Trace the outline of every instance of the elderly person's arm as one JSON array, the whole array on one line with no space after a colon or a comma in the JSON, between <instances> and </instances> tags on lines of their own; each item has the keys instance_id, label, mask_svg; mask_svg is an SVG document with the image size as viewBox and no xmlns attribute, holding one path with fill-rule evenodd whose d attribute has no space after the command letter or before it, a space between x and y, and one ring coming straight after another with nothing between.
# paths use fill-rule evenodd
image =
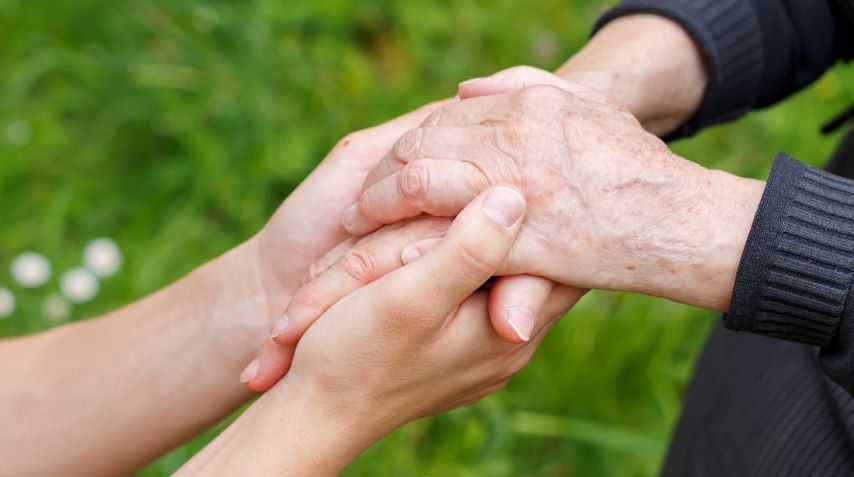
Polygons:
<instances>
[{"instance_id":1,"label":"elderly person's arm","mask_svg":"<svg viewBox=\"0 0 854 477\"><path fill-rule=\"evenodd\" d=\"M821 345L824 370L850 391L854 391L854 314L847 303L854 267L851 237L854 197L850 182L780 156L766 184L692 166L622 120L617 103L636 115L647 129L659 135L681 136L780 100L819 77L835 60L851 56L850 13L831 1L701 1L627 0L599 23L604 25L583 50L558 71L568 82L520 68L460 85L465 112L446 110L432 116L421 130L408 133L393 148L394 163L379 164L369 175L354 218L345 223L351 231L359 234L417 211L452 216L459 202L493 181L510 180L542 193L543 207L538 221L536 194L532 198L531 232L567 258L564 274L547 272L556 262L553 256L532 260L526 272L577 285L638 291L718 310L730 310L725 324L732 328ZM565 103L543 88L494 102L481 97L535 84L550 84L574 93ZM496 161L491 166L470 147L482 143ZM434 161L464 155L472 167ZM549 101L559 102L566 109L553 117L544 112L554 107ZM613 96L604 102L579 84ZM565 188L549 189L547 179L559 179ZM562 132L555 131L549 121L563 124ZM611 121L596 113L611 110ZM393 184L406 193L389 193ZM541 168L545 157L554 167ZM562 145L556 149L541 146L551 143ZM476 109L492 113L478 117ZM513 119L530 114L528 121Z\"/></svg>"},{"instance_id":2,"label":"elderly person's arm","mask_svg":"<svg viewBox=\"0 0 854 477\"><path fill-rule=\"evenodd\" d=\"M838 59L850 59L854 51L852 39L854 9L849 2L833 0L624 0L597 21L594 38L556 72L563 77L604 91L635 114L648 129L660 135L671 134L675 137L693 134L706 126L734 119L753 109L774 104L816 80Z\"/></svg>"},{"instance_id":3,"label":"elderly person's arm","mask_svg":"<svg viewBox=\"0 0 854 477\"><path fill-rule=\"evenodd\" d=\"M818 79L838 59L849 60L854 56L854 2L831 0L725 0L710 2L702 0L626 0L603 16L597 24L598 32L591 43L557 72L570 80L616 71L603 89L634 112L650 131L675 137L689 135L710 125L735 118L751 110L776 103ZM725 324L730 329L743 330L821 346L821 365L828 375L854 393L854 313L849 302L854 264L852 260L854 224L854 183L807 166L781 153L775 162L745 246L732 291L731 302ZM688 50L663 23L657 29L651 22L674 22L695 41L708 69L708 84L700 102L696 93L696 61L683 57Z\"/></svg>"},{"instance_id":4,"label":"elderly person's arm","mask_svg":"<svg viewBox=\"0 0 854 477\"><path fill-rule=\"evenodd\" d=\"M729 313L725 322L728 327L822 346L821 364L829 376L854 393L854 332L854 316L849 298L854 278L854 182L806 166L781 155L767 183L704 168L673 154L658 138L644 131L630 113L599 93L567 82L562 89L552 75L543 72L551 86L529 87L516 92L468 99L437 112L419 130L411 131L396 145L395 155L405 166L384 165L398 169L368 187L358 204L366 211L386 211L382 203L437 204L437 198L474 196L483 185L510 183L522 188L529 197L529 214L511 257L513 266L498 272L502 274L526 273L581 287L634 291ZM426 170L430 179L416 194L404 196L397 185ZM478 89L478 82L504 82L500 74L465 86ZM453 204L445 203L444 214L453 214Z\"/></svg>"}]
</instances>

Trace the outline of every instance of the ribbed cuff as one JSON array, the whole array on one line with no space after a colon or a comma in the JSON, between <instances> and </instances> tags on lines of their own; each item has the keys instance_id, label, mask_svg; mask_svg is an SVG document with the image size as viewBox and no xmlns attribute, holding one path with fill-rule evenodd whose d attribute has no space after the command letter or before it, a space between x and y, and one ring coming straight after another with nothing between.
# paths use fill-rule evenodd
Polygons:
<instances>
[{"instance_id":1,"label":"ribbed cuff","mask_svg":"<svg viewBox=\"0 0 854 477\"><path fill-rule=\"evenodd\" d=\"M845 309L854 273L854 182L807 166L784 154L779 154L776 159L746 244L735 282L730 312L724 319L727 328L823 346L832 342Z\"/></svg>"},{"instance_id":2,"label":"ribbed cuff","mask_svg":"<svg viewBox=\"0 0 854 477\"><path fill-rule=\"evenodd\" d=\"M621 16L637 13L651 13L669 18L680 24L697 42L703 50L709 66L709 81L703 102L695 115L666 139L673 139L694 134L706 126L731 120L744 115L754 107L758 89L762 79L764 56L759 23L750 2L746 0L685 0L676 2L672 0L624 0L621 4L603 15L595 24L594 33L611 20Z\"/></svg>"}]
</instances>

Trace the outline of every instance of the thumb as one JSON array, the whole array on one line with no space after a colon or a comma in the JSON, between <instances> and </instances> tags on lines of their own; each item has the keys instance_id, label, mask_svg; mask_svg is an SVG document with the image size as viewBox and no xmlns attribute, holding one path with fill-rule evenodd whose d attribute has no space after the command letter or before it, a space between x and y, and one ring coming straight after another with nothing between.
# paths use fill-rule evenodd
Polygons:
<instances>
[{"instance_id":1,"label":"thumb","mask_svg":"<svg viewBox=\"0 0 854 477\"><path fill-rule=\"evenodd\" d=\"M474 292L500 268L510 252L521 225L526 209L525 199L516 189L508 186L498 186L486 190L471 202L456 218L445 237L434 247L416 260L375 282L378 293L403 307L415 309L429 317L444 319L465 299Z\"/></svg>"},{"instance_id":2,"label":"thumb","mask_svg":"<svg viewBox=\"0 0 854 477\"><path fill-rule=\"evenodd\" d=\"M577 92L583 90L582 86L568 81L550 72L530 66L516 66L501 71L487 77L474 79L463 82L458 87L458 96L463 100L474 97L501 94L518 90L535 85L548 85L555 86L570 92Z\"/></svg>"}]
</instances>

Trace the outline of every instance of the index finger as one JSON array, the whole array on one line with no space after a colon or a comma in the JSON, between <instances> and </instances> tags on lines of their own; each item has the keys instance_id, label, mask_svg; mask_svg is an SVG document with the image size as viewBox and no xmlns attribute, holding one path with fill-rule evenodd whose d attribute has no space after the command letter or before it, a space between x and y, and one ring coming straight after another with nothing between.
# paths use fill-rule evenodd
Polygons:
<instances>
[{"instance_id":1,"label":"index finger","mask_svg":"<svg viewBox=\"0 0 854 477\"><path fill-rule=\"evenodd\" d=\"M461 101L449 102L434 110L430 115L425 118L418 128L414 127L399 138L392 148L375 166L368 174L363 185L363 190L400 170L411 160L415 159L432 157L429 150L421 150L421 145L429 145L429 141L417 134L413 134L415 130L435 126L460 127L467 126L474 126L502 121L510 115L512 108L510 97L499 100L483 97L479 98L475 97Z\"/></svg>"}]
</instances>

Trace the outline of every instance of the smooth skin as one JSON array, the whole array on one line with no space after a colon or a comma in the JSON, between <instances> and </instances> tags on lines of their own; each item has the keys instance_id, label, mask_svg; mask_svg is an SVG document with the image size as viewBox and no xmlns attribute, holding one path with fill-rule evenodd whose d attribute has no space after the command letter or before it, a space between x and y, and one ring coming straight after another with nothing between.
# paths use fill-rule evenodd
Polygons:
<instances>
[{"instance_id":1,"label":"smooth skin","mask_svg":"<svg viewBox=\"0 0 854 477\"><path fill-rule=\"evenodd\" d=\"M254 237L158 293L102 317L62 327L47 332L0 343L0 423L0 461L4 475L112 475L128 473L219 421L253 396L236 378L268 336L274 318L284 309L310 265L350 235L341 226L344 208L356 198L367 172L401 133L417 125L440 104L434 104L375 128L357 132L345 138L283 204L263 230ZM280 363L288 363L293 350L283 348Z\"/></svg>"},{"instance_id":2,"label":"smooth skin","mask_svg":"<svg viewBox=\"0 0 854 477\"><path fill-rule=\"evenodd\" d=\"M504 263L522 225L526 207L522 194L504 186L488 189L463 210L434 248L405 266L399 266L332 305L302 337L290 373L260 399L206 449L184 467L178 475L265 475L314 476L337 475L358 453L389 432L411 420L472 403L502 387L526 363L547 332L584 291L563 287L554 290L543 309L543 317L524 346L509 343L496 334L489 320L487 292L478 290ZM388 234L406 236L405 226Z\"/></svg>"},{"instance_id":3,"label":"smooth skin","mask_svg":"<svg viewBox=\"0 0 854 477\"><path fill-rule=\"evenodd\" d=\"M436 103L377 127L354 133L343 139L309 177L287 199L263 229L252 238L161 291L104 316L38 334L0 342L0 464L0 473L8 475L126 475L222 419L254 395L238 382L237 376L267 339L274 320L284 310L313 263L350 236L341 225L345 208L356 200L367 173L403 132L417 126L442 103ZM276 357L279 369L286 369L293 355L293 346L279 346Z\"/></svg>"}]
</instances>

